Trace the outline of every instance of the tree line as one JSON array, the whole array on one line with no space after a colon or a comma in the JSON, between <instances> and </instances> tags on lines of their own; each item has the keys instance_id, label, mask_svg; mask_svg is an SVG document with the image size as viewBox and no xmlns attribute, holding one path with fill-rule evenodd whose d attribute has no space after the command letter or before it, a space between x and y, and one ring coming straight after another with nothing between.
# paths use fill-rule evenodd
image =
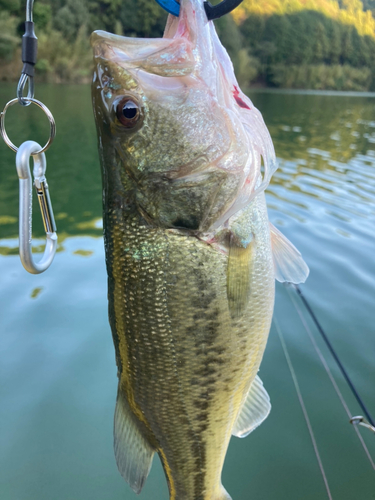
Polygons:
<instances>
[{"instance_id":1,"label":"tree line","mask_svg":"<svg viewBox=\"0 0 375 500\"><path fill-rule=\"evenodd\" d=\"M232 59L241 86L261 85L296 88L359 90L375 90L375 0L365 0L364 4L357 0L269 0L263 3L259 0L245 0L233 13L216 21L217 30ZM34 18L39 44L37 70L38 79L49 82L87 82L91 76L92 55L89 43L89 33L95 29L102 29L126 36L157 37L162 35L167 15L154 0L36 0L34 4ZM25 13L25 0L0 0L0 80L17 80L20 70L20 43Z\"/></svg>"}]
</instances>

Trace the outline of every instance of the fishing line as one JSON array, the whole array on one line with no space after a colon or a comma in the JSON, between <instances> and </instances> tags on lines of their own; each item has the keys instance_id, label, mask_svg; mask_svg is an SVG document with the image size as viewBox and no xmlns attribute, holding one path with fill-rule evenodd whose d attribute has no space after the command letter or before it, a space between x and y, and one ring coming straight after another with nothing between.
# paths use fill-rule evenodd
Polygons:
<instances>
[{"instance_id":1,"label":"fishing line","mask_svg":"<svg viewBox=\"0 0 375 500\"><path fill-rule=\"evenodd\" d=\"M337 394L350 420L352 419L352 415L346 402L336 382L324 356L316 342L314 335L312 333L300 308L291 292L290 291L288 286L287 289L288 293L295 307L303 325L314 347L316 352L326 371ZM369 461L373 469L375 470L375 464L367 447L359 430L357 425L353 425L354 429L359 439Z\"/></svg>"},{"instance_id":2,"label":"fishing line","mask_svg":"<svg viewBox=\"0 0 375 500\"><path fill-rule=\"evenodd\" d=\"M274 323L281 343L288 366L293 380L299 401L301 406L311 439L318 463L324 482L329 500L332 500L332 497L322 461L319 452L317 444L310 420L307 411L302 395L299 385L297 377L286 345L285 340L278 323L276 319L273 319Z\"/></svg>"},{"instance_id":3,"label":"fishing line","mask_svg":"<svg viewBox=\"0 0 375 500\"><path fill-rule=\"evenodd\" d=\"M311 307L298 285L293 285L310 315L318 330L321 335L338 366L350 388L358 403L361 408L366 416L368 421L372 427L375 427L374 421L366 406L354 385L351 379L343 365L320 323L314 313Z\"/></svg>"}]
</instances>

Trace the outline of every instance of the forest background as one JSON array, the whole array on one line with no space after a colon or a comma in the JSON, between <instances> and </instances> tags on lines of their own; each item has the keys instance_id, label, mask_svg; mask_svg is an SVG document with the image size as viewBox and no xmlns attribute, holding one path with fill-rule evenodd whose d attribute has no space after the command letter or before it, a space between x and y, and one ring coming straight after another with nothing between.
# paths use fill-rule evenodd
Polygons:
<instances>
[{"instance_id":1,"label":"forest background","mask_svg":"<svg viewBox=\"0 0 375 500\"><path fill-rule=\"evenodd\" d=\"M220 38L231 56L240 85L245 88L252 86L272 86L277 87L366 91L375 89L375 0L309 0L244 0L240 6L229 15L215 21ZM35 31L39 41L36 73L38 81L65 83L81 83L90 81L92 68L92 54L89 42L89 34L96 29L103 29L120 35L144 37L157 37L162 35L167 15L154 0L36 0L34 6ZM24 31L25 0L0 0L0 81L14 81L18 79L21 71L21 37Z\"/></svg>"}]
</instances>

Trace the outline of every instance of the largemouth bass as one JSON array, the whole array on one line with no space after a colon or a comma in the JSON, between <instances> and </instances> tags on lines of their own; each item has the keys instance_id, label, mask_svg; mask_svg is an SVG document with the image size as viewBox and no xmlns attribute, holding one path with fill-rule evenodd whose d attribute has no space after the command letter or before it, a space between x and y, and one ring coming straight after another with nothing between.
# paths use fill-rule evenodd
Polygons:
<instances>
[{"instance_id":1,"label":"largemouth bass","mask_svg":"<svg viewBox=\"0 0 375 500\"><path fill-rule=\"evenodd\" d=\"M149 472L154 453L159 453L167 479L171 500L222 500L231 498L221 484L221 471L231 435L245 437L266 418L270 410L270 400L257 374L266 344L273 312L275 280L301 282L306 278L308 270L299 253L268 221L264 192L276 167L273 145L260 113L238 87L229 57L217 37L213 23L207 21L202 0L181 0L180 18L169 16L163 39L128 38L97 31L92 36L96 67L92 88L103 180L104 233L108 276L109 317L115 346L119 380L114 427L115 454L119 471L136 493L140 492Z\"/></svg>"}]
</instances>

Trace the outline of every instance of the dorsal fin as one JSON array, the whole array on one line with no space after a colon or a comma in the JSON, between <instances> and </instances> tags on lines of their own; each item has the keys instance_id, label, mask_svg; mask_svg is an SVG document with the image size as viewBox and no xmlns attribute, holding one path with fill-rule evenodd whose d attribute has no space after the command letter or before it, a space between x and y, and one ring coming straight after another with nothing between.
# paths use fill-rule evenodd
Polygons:
<instances>
[{"instance_id":1,"label":"dorsal fin","mask_svg":"<svg viewBox=\"0 0 375 500\"><path fill-rule=\"evenodd\" d=\"M117 465L120 473L130 486L136 493L140 493L150 470L154 453L153 449L140 429L140 425L130 408L125 397L119 389L116 404L114 423L114 448Z\"/></svg>"},{"instance_id":2,"label":"dorsal fin","mask_svg":"<svg viewBox=\"0 0 375 500\"><path fill-rule=\"evenodd\" d=\"M269 223L270 227L272 250L275 269L275 277L279 282L302 283L307 279L309 273L309 269L302 257L300 252L296 248L273 224Z\"/></svg>"},{"instance_id":3,"label":"dorsal fin","mask_svg":"<svg viewBox=\"0 0 375 500\"><path fill-rule=\"evenodd\" d=\"M266 391L260 378L256 376L250 388L244 404L239 413L235 424L232 431L232 435L243 438L245 437L258 427L266 418L270 412L271 408L270 399Z\"/></svg>"}]
</instances>

